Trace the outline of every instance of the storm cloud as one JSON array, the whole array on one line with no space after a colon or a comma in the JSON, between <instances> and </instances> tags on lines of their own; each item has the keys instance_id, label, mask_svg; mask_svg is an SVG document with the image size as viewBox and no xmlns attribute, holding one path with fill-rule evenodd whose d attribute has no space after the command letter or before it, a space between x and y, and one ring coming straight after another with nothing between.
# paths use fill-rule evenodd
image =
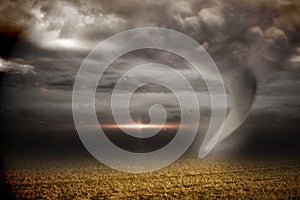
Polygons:
<instances>
[{"instance_id":1,"label":"storm cloud","mask_svg":"<svg viewBox=\"0 0 300 200\"><path fill-rule=\"evenodd\" d=\"M300 4L292 0L260 0L256 1L238 0L217 1L199 0L177 1L173 0L153 1L141 1L135 0L119 1L115 0L93 1L74 0L66 1L25 1L18 0L0 2L0 39L4 45L0 47L1 97L1 117L5 123L3 129L7 130L13 123L22 123L21 128L15 127L15 134L19 135L24 125L29 130L41 128L36 122L52 128L73 127L71 108L71 93L76 73L85 56L100 42L121 31L142 27L161 27L173 29L186 34L201 44L206 49L217 65L222 74L226 84L230 103L229 108L231 114L224 138L230 135L245 119L248 110L254 102L254 107L251 111L251 117L258 121L263 120L269 123L273 119L266 119L264 112L275 113L277 118L289 120L292 115L294 120L300 119L298 102L290 99L298 99L300 55ZM122 73L130 68L130 64L135 63L136 65L155 61L159 61L177 69L187 77L197 92L205 111L203 116L209 116L209 96L204 82L191 70L189 64L171 53L161 52L153 53L150 49L142 52L133 52L116 60L99 83L98 91L103 93L97 104L98 112L109 116L109 99L115 83ZM143 87L135 96L136 102L133 111L147 116L147 112L142 108L162 97L164 105L168 107L171 117L175 119L179 115L176 101L172 100L170 92L156 86ZM146 71L140 74L141 79L154 75L156 72ZM139 84L133 79L128 79L131 84ZM32 125L28 128L25 123Z\"/></svg>"}]
</instances>

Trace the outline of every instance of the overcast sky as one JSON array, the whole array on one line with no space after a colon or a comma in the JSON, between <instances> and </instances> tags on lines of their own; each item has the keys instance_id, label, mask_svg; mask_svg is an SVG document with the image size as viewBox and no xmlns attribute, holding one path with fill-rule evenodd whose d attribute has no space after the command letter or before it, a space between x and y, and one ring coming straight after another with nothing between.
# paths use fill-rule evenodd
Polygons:
<instances>
[{"instance_id":1,"label":"overcast sky","mask_svg":"<svg viewBox=\"0 0 300 200\"><path fill-rule=\"evenodd\" d=\"M119 1L115 0L89 1L78 0L62 1L26 1L18 0L14 1L1 1L0 6L0 68L1 118L3 149L5 155L13 151L9 148L21 145L36 152L42 146L51 150L72 151L80 145L72 119L71 100L72 89L76 73L82 61L98 43L117 33L134 28L151 26L169 28L185 33L201 44L215 61L224 78L234 115L231 123L241 123L245 113L252 101L252 97L256 93L250 114L242 126L232 133L228 139L229 146L239 144L237 148L250 151L265 147L271 140L270 150L276 150L278 145L285 146L294 145L296 150L300 152L299 147L300 95L300 4L291 0L259 0L255 1L239 0L214 1L202 0L177 1L173 0L149 1L133 0ZM209 103L207 91L203 80L199 80L187 62L172 54L160 51L145 50L133 52L120 58L114 62L101 81L97 95L97 112L107 115L106 121L110 121L109 98L116 81L132 63L140 64L158 60L162 63L176 68L184 74L190 81L200 99L200 105L205 108L202 114L206 116L209 111ZM178 105L171 92L157 86L153 85L139 90L135 96L134 111L137 117L147 121L147 112L142 108L158 100L168 108L170 118L176 121L178 117ZM139 77L143 79L155 75L156 71L143 71ZM135 79L129 78L131 84L138 84ZM180 84L173 84L180 89ZM166 74L166 78L173 79ZM212 83L216 80L210 79Z\"/></svg>"}]
</instances>

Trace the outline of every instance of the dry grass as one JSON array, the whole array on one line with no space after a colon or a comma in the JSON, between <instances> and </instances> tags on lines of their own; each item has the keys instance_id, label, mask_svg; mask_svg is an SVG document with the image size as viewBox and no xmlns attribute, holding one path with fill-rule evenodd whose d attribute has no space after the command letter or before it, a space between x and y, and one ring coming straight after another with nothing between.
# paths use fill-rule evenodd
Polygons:
<instances>
[{"instance_id":1,"label":"dry grass","mask_svg":"<svg viewBox=\"0 0 300 200\"><path fill-rule=\"evenodd\" d=\"M87 162L71 164L56 165L56 167L39 167L24 169L11 169L1 173L6 176L6 184L11 185L11 190L17 199L125 199L171 199L175 198L188 199L206 199L217 198L238 199L242 198L257 199L291 199L300 198L300 162L283 162L277 163L248 162L205 160L203 161L191 158L185 158L164 169L152 173L140 174L131 174L119 172L94 162Z\"/></svg>"}]
</instances>

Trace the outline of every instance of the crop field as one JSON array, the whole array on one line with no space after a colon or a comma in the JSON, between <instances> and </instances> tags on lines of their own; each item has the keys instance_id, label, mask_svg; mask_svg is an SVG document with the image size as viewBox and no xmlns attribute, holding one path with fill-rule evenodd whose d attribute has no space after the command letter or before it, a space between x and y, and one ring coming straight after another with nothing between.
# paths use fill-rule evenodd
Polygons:
<instances>
[{"instance_id":1,"label":"crop field","mask_svg":"<svg viewBox=\"0 0 300 200\"><path fill-rule=\"evenodd\" d=\"M161 170L150 173L138 174L132 174L116 171L94 161L87 161L75 163L48 165L38 165L25 168L19 168L9 169L1 172L1 178L5 185L6 189L14 199L127 199L213 199L217 198L238 199L242 198L251 199L295 199L300 198L300 163L293 161L276 162L250 161L222 160L209 159L201 160L194 158L184 158Z\"/></svg>"}]
</instances>

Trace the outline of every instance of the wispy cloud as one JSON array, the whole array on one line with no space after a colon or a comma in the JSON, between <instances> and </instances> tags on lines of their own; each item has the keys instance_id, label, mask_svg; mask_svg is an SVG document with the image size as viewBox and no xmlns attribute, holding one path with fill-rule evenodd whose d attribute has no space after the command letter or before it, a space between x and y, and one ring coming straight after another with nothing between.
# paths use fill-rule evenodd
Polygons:
<instances>
[{"instance_id":1,"label":"wispy cloud","mask_svg":"<svg viewBox=\"0 0 300 200\"><path fill-rule=\"evenodd\" d=\"M23 64L17 61L13 60L5 60L1 58L0 59L0 72L10 73L23 74L33 74L35 73L34 68L32 65L27 64Z\"/></svg>"}]
</instances>

